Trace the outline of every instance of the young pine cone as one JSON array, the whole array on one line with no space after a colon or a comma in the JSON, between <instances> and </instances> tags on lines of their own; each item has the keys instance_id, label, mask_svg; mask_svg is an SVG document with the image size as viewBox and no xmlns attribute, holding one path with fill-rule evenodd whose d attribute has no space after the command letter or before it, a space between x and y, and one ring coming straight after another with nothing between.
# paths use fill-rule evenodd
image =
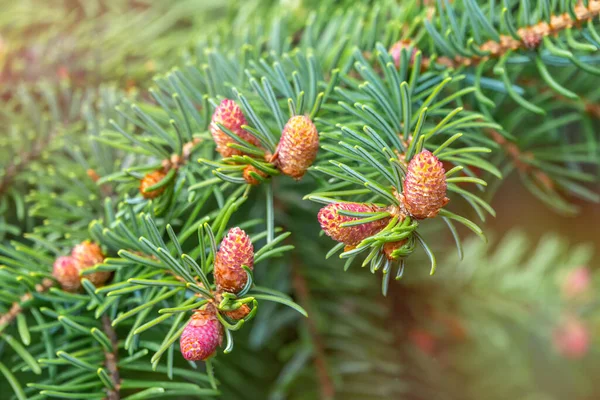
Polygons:
<instances>
[{"instance_id":1,"label":"young pine cone","mask_svg":"<svg viewBox=\"0 0 600 400\"><path fill-rule=\"evenodd\" d=\"M254 136L242 129L242 125L247 125L247 121L238 105L232 100L224 99L215 110L212 116L210 127L211 134L216 144L216 148L223 158L230 157L234 155L243 155L242 151L226 146L231 143L237 143L234 139L221 130L217 124L220 124L242 139L256 146L260 146L260 142Z\"/></svg>"},{"instance_id":2,"label":"young pine cone","mask_svg":"<svg viewBox=\"0 0 600 400\"><path fill-rule=\"evenodd\" d=\"M278 159L278 165L281 172L297 180L302 178L315 159L318 151L319 143L319 136L316 128L312 121L306 116L294 116L286 123L277 149Z\"/></svg>"},{"instance_id":3,"label":"young pine cone","mask_svg":"<svg viewBox=\"0 0 600 400\"><path fill-rule=\"evenodd\" d=\"M180 348L183 356L186 360L193 361L201 361L205 360L214 354L219 346L221 345L223 333L223 329L216 315L216 312L213 307L202 310L198 310L194 313L184 329L180 338Z\"/></svg>"},{"instance_id":4,"label":"young pine cone","mask_svg":"<svg viewBox=\"0 0 600 400\"><path fill-rule=\"evenodd\" d=\"M158 183L164 179L166 174L162 169L160 170L154 171L145 175L140 182L139 190L142 196L147 199L153 199L161 195L165 191L165 186L155 190L150 191L146 191L147 188L152 186Z\"/></svg>"},{"instance_id":5,"label":"young pine cone","mask_svg":"<svg viewBox=\"0 0 600 400\"><path fill-rule=\"evenodd\" d=\"M229 230L228 234L222 241L219 249L215 258L213 275L218 289L232 293L238 293L243 289L247 282L248 277L242 266L245 265L252 270L254 262L254 249L249 237L244 231L236 227Z\"/></svg>"},{"instance_id":6,"label":"young pine cone","mask_svg":"<svg viewBox=\"0 0 600 400\"><path fill-rule=\"evenodd\" d=\"M363 240L377 233L385 227L391 218L387 217L375 221L348 227L340 227L342 223L353 221L362 218L346 216L338 213L339 210L365 213L382 211L379 207L371 204L357 203L331 203L320 210L318 214L318 220L323 231L334 240L341 242L349 246L354 246L358 244Z\"/></svg>"},{"instance_id":7,"label":"young pine cone","mask_svg":"<svg viewBox=\"0 0 600 400\"><path fill-rule=\"evenodd\" d=\"M404 190L403 199L404 206L410 215L417 219L422 219L435 217L441 208L445 206L449 200L446 196L446 191L447 187L445 173L442 163L437 157L427 150L424 150L412 158L408 165L408 169L403 186Z\"/></svg>"},{"instance_id":8,"label":"young pine cone","mask_svg":"<svg viewBox=\"0 0 600 400\"><path fill-rule=\"evenodd\" d=\"M81 287L79 272L77 266L78 262L71 256L61 256L56 259L54 263L52 275L58 282L62 288L64 290L68 292L77 292Z\"/></svg>"},{"instance_id":9,"label":"young pine cone","mask_svg":"<svg viewBox=\"0 0 600 400\"><path fill-rule=\"evenodd\" d=\"M99 245L90 241L84 241L73 248L71 255L76 262L76 266L79 274L84 270L103 262L105 257ZM99 286L105 283L110 277L111 273L100 271L89 274L83 276L96 286Z\"/></svg>"}]
</instances>

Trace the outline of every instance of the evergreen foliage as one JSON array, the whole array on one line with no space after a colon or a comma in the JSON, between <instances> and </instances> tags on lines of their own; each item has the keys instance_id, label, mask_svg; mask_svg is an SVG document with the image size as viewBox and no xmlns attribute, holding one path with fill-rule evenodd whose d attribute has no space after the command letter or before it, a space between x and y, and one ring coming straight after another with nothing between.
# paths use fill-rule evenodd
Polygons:
<instances>
[{"instance_id":1,"label":"evergreen foliage","mask_svg":"<svg viewBox=\"0 0 600 400\"><path fill-rule=\"evenodd\" d=\"M497 216L489 202L513 172L538 200L559 214L575 215L582 201L598 203L598 166L600 159L598 65L600 1L548 0L279 1L255 0L225 3L202 0L167 2L116 0L44 2L0 0L0 319L0 397L10 399L74 398L79 399L217 398L232 399L431 399L526 398L530 399L595 398L592 334L598 323L595 273L585 267L593 257L590 246L568 246L564 237L547 235L534 247L517 229L487 243L485 220ZM184 360L178 342L194 311L201 308L219 321L222 346L209 360ZM59 256L76 262L82 288L71 291L57 272ZM86 240L101 245L100 263L72 249ZM223 284L224 275L240 280L235 288Z\"/></svg>"}]
</instances>

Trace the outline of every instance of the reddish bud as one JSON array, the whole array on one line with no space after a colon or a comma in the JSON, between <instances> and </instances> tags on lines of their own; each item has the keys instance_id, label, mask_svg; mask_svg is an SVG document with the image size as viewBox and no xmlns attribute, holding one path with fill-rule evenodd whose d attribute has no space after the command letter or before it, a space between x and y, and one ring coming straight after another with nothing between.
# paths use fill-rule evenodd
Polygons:
<instances>
[{"instance_id":1,"label":"reddish bud","mask_svg":"<svg viewBox=\"0 0 600 400\"><path fill-rule=\"evenodd\" d=\"M295 179L300 180L314 161L318 152L319 142L319 136L316 128L312 121L306 116L294 116L286 123L277 149L278 165L282 173Z\"/></svg>"},{"instance_id":2,"label":"reddish bud","mask_svg":"<svg viewBox=\"0 0 600 400\"><path fill-rule=\"evenodd\" d=\"M232 293L237 293L241 291L246 284L248 277L242 266L245 265L252 270L254 262L254 249L249 237L242 229L236 227L229 230L228 234L222 241L214 261L214 272L215 282L218 288L224 291Z\"/></svg>"},{"instance_id":3,"label":"reddish bud","mask_svg":"<svg viewBox=\"0 0 600 400\"><path fill-rule=\"evenodd\" d=\"M256 146L260 146L259 141L252 135L242 128L243 125L248 125L247 121L240 107L232 100L224 99L215 110L212 116L210 127L210 131L215 142L217 151L224 157L230 157L234 155L243 155L242 151L228 147L228 144L238 143L234 139L221 130L217 124L220 124L242 139Z\"/></svg>"},{"instance_id":4,"label":"reddish bud","mask_svg":"<svg viewBox=\"0 0 600 400\"><path fill-rule=\"evenodd\" d=\"M585 267L578 267L568 272L568 273L561 287L562 291L564 297L568 299L572 299L586 293L590 288L592 278L591 273L589 269Z\"/></svg>"},{"instance_id":5,"label":"reddish bud","mask_svg":"<svg viewBox=\"0 0 600 400\"><path fill-rule=\"evenodd\" d=\"M437 157L427 150L424 150L412 158L408 165L408 169L404 183L403 202L406 209L411 216L417 219L422 219L435 217L441 208L445 206L449 200L446 196L446 191L447 187L444 167L441 162Z\"/></svg>"},{"instance_id":6,"label":"reddish bud","mask_svg":"<svg viewBox=\"0 0 600 400\"><path fill-rule=\"evenodd\" d=\"M193 361L201 361L205 360L214 354L222 341L223 329L219 321L213 308L195 311L184 329L180 338L180 348L183 356L186 360Z\"/></svg>"},{"instance_id":7,"label":"reddish bud","mask_svg":"<svg viewBox=\"0 0 600 400\"><path fill-rule=\"evenodd\" d=\"M148 188L160 182L165 178L166 174L163 170L159 170L146 174L140 182L139 190L143 197L147 199L153 199L161 195L165 191L165 186L155 190L147 191L147 187Z\"/></svg>"},{"instance_id":8,"label":"reddish bud","mask_svg":"<svg viewBox=\"0 0 600 400\"><path fill-rule=\"evenodd\" d=\"M340 210L353 212L368 213L382 211L379 207L371 204L357 203L331 203L320 210L318 214L318 220L324 232L333 239L349 246L353 246L358 244L363 240L377 233L385 227L389 221L389 217L383 218L379 220L349 227L341 227L341 224L362 218L346 216L338 213Z\"/></svg>"},{"instance_id":9,"label":"reddish bud","mask_svg":"<svg viewBox=\"0 0 600 400\"><path fill-rule=\"evenodd\" d=\"M79 272L77 266L77 262L72 256L61 256L56 259L53 266L53 275L62 287L62 289L68 292L77 292L81 287Z\"/></svg>"},{"instance_id":10,"label":"reddish bud","mask_svg":"<svg viewBox=\"0 0 600 400\"><path fill-rule=\"evenodd\" d=\"M590 335L586 326L578 319L574 317L568 317L560 326L556 327L553 333L553 344L556 351L565 358L572 359L579 359L587 354L590 344Z\"/></svg>"},{"instance_id":11,"label":"reddish bud","mask_svg":"<svg viewBox=\"0 0 600 400\"><path fill-rule=\"evenodd\" d=\"M426 330L418 328L414 328L409 331L408 336L410 341L423 352L431 356L435 351L437 343L437 340L431 333Z\"/></svg>"},{"instance_id":12,"label":"reddish bud","mask_svg":"<svg viewBox=\"0 0 600 400\"><path fill-rule=\"evenodd\" d=\"M395 64L396 68L400 68L401 54L402 50L405 49L409 52L409 48L412 48L408 54L409 56L409 65L412 65L414 63L414 59L417 52L417 49L412 40L408 39L404 39L397 42L390 48L389 52L393 59Z\"/></svg>"}]
</instances>

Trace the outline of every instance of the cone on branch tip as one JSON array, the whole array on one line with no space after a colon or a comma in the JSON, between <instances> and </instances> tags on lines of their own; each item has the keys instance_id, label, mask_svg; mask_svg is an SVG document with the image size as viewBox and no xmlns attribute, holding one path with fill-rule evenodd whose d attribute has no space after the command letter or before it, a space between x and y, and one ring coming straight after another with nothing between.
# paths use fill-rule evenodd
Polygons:
<instances>
[{"instance_id":1,"label":"cone on branch tip","mask_svg":"<svg viewBox=\"0 0 600 400\"><path fill-rule=\"evenodd\" d=\"M587 354L591 343L590 333L588 327L580 320L573 316L568 316L561 324L554 329L552 338L554 347L558 354L568 359L581 359Z\"/></svg>"},{"instance_id":2,"label":"cone on branch tip","mask_svg":"<svg viewBox=\"0 0 600 400\"><path fill-rule=\"evenodd\" d=\"M306 116L298 115L290 118L284 128L277 149L277 164L282 173L291 177L296 180L300 180L315 160L319 146L319 136L316 128L313 122Z\"/></svg>"},{"instance_id":3,"label":"cone on branch tip","mask_svg":"<svg viewBox=\"0 0 600 400\"><path fill-rule=\"evenodd\" d=\"M408 165L406 177L403 184L403 189L402 202L407 212L416 219L434 218L443 207L447 204L449 200L446 196L447 185L446 180L445 171L441 161L428 150L423 150L412 158Z\"/></svg>"},{"instance_id":4,"label":"cone on branch tip","mask_svg":"<svg viewBox=\"0 0 600 400\"><path fill-rule=\"evenodd\" d=\"M319 210L318 217L319 223L323 231L331 238L348 246L354 246L358 244L363 240L374 235L380 231L388 224L390 217L386 217L378 220L362 224L342 228L341 224L361 219L360 217L353 217L340 214L339 211L346 211L362 213L371 213L383 211L381 208L372 204L358 203L331 203Z\"/></svg>"},{"instance_id":5,"label":"cone on branch tip","mask_svg":"<svg viewBox=\"0 0 600 400\"><path fill-rule=\"evenodd\" d=\"M260 147L259 141L251 134L245 131L241 126L248 125L247 121L242 111L235 101L225 98L215 110L212 116L210 127L211 134L216 144L216 150L220 153L223 158L230 157L234 155L243 155L243 151L229 147L227 145L237 143L234 139L221 130L218 124L220 124L242 139L256 146Z\"/></svg>"},{"instance_id":6,"label":"cone on branch tip","mask_svg":"<svg viewBox=\"0 0 600 400\"><path fill-rule=\"evenodd\" d=\"M71 255L77 262L77 267L80 273L84 270L92 267L103 262L105 257L99 245L90 241L84 241L73 248ZM111 276L111 272L99 271L81 276L87 279L96 286L99 286L105 283Z\"/></svg>"},{"instance_id":7,"label":"cone on branch tip","mask_svg":"<svg viewBox=\"0 0 600 400\"><path fill-rule=\"evenodd\" d=\"M241 267L245 265L252 271L254 263L254 249L249 237L242 229L236 227L231 229L221 243L215 258L213 275L214 273L215 282L218 289L231 293L238 293L243 289L247 282L248 277L246 271Z\"/></svg>"},{"instance_id":8,"label":"cone on branch tip","mask_svg":"<svg viewBox=\"0 0 600 400\"><path fill-rule=\"evenodd\" d=\"M161 195L165 189L165 185L157 189L149 191L146 189L158 183L164 179L167 174L161 169L149 173L144 176L140 182L139 190L142 196L147 199L153 199Z\"/></svg>"},{"instance_id":9,"label":"cone on branch tip","mask_svg":"<svg viewBox=\"0 0 600 400\"><path fill-rule=\"evenodd\" d=\"M79 272L77 265L77 261L71 256L61 256L56 259L53 265L53 270L52 275L58 282L64 291L71 292L77 292L81 287Z\"/></svg>"},{"instance_id":10,"label":"cone on branch tip","mask_svg":"<svg viewBox=\"0 0 600 400\"><path fill-rule=\"evenodd\" d=\"M212 306L205 309L195 311L185 327L180 338L180 347L182 355L186 360L193 361L203 361L207 359L215 353L221 344L223 335L223 328L216 315L216 310Z\"/></svg>"}]
</instances>

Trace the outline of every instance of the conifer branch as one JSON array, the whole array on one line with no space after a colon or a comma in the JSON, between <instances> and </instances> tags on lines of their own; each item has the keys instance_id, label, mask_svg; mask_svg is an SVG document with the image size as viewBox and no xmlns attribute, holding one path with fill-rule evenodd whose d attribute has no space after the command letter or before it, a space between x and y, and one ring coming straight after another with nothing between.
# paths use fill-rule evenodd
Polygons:
<instances>
[{"instance_id":1,"label":"conifer branch","mask_svg":"<svg viewBox=\"0 0 600 400\"><path fill-rule=\"evenodd\" d=\"M422 65L424 69L428 69L432 61L449 68L457 68L462 66L466 67L476 65L492 58L499 58L509 51L513 51L527 49L534 49L538 47L542 41L544 37L553 36L566 29L576 26L600 16L600 0L590 0L587 7L581 3L574 6L575 19L568 13L551 16L550 23L543 21L531 26L524 27L517 29L517 34L521 40L515 38L510 35L500 35L500 41L490 40L486 42L479 47L480 51L489 54L484 56L474 55L470 57L459 55L453 58L447 57L439 57L434 60L424 57Z\"/></svg>"},{"instance_id":2,"label":"conifer branch","mask_svg":"<svg viewBox=\"0 0 600 400\"><path fill-rule=\"evenodd\" d=\"M105 365L108 370L111 379L114 385L115 389L109 390L107 392L107 400L120 400L120 389L121 381L119 371L117 366L118 360L118 339L116 333L113 328L110 319L107 315L103 315L102 320L103 330L110 340L112 345L112 351L105 351Z\"/></svg>"},{"instance_id":3,"label":"conifer branch","mask_svg":"<svg viewBox=\"0 0 600 400\"><path fill-rule=\"evenodd\" d=\"M314 349L314 361L317 374L320 383L321 395L322 400L330 400L334 398L335 394L335 389L327 368L326 358L323 341L319 334L318 329L313 319L309 317L306 321L309 333ZM311 313L310 301L310 292L306 280L298 270L300 266L295 262L292 269L293 278L292 282L295 292L298 296L300 305L306 310L309 315L315 315Z\"/></svg>"},{"instance_id":4,"label":"conifer branch","mask_svg":"<svg viewBox=\"0 0 600 400\"><path fill-rule=\"evenodd\" d=\"M500 145L504 152L511 160L517 169L522 173L529 172L537 178L539 182L549 189L554 189L554 185L552 179L548 174L526 162L523 160L528 158L533 159L533 154L526 152L522 152L516 144L509 141L497 131L488 128L487 132L494 141Z\"/></svg>"},{"instance_id":5,"label":"conifer branch","mask_svg":"<svg viewBox=\"0 0 600 400\"><path fill-rule=\"evenodd\" d=\"M33 294L29 291L20 297L19 301L14 302L8 312L0 316L0 329L5 326L10 325L14 320L23 310L23 304L33 298ZM42 293L46 291L55 284L51 279L46 278L40 283L35 286L35 291L38 293Z\"/></svg>"},{"instance_id":6,"label":"conifer branch","mask_svg":"<svg viewBox=\"0 0 600 400\"><path fill-rule=\"evenodd\" d=\"M13 181L20 172L24 171L29 164L39 158L44 150L57 135L54 133L50 133L49 135L34 142L30 150L20 155L20 162L18 163L10 162L5 168L4 175L0 180L0 198L9 189Z\"/></svg>"},{"instance_id":7,"label":"conifer branch","mask_svg":"<svg viewBox=\"0 0 600 400\"><path fill-rule=\"evenodd\" d=\"M585 97L580 96L578 100L573 100L566 97L547 87L547 85L532 78L526 78L518 81L521 86L533 88L541 93L550 93L554 99L563 103L580 107L580 109L594 119L600 119L600 104L597 103Z\"/></svg>"}]
</instances>

